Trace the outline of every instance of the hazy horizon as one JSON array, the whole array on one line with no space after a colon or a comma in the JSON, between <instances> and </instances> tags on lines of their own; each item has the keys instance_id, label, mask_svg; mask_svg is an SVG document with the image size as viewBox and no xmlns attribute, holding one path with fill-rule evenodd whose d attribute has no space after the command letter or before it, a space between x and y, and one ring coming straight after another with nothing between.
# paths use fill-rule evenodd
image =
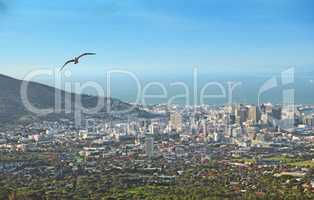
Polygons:
<instances>
[{"instance_id":1,"label":"hazy horizon","mask_svg":"<svg viewBox=\"0 0 314 200\"><path fill-rule=\"evenodd\" d=\"M20 0L0 0L0 44L6 48L0 48L1 62L0 73L22 79L29 73L41 69L58 70L66 60L74 58L84 52L96 52L95 56L81 59L80 65L69 65L66 69L71 71L72 75L65 81L74 82L80 82L93 81L105 86L106 72L112 70L122 70L134 73L142 84L149 82L156 81L166 85L172 82L181 81L191 87L193 67L197 66L201 84L211 81L217 81L223 85L228 81L240 81L244 83L238 91L238 101L250 103L255 102L258 88L268 79L279 74L289 68L294 67L296 74L295 86L296 92L296 101L302 103L312 103L314 96L309 91L313 90L312 77L314 62L314 26L313 1L307 0L280 0L275 2L267 0L250 0L230 1L226 0L198 1L144 1L127 0L127 1L100 0L94 1L76 0L74 5L72 2L59 0L46 2L35 0L24 1ZM136 89L128 76L115 82L113 86L115 90L112 95L126 101L131 101L136 94ZM40 82L52 85L52 77L36 77ZM179 92L170 88L168 93L175 94ZM276 98L272 95L271 101L281 101ZM217 98L213 103L221 101Z\"/></svg>"},{"instance_id":2,"label":"hazy horizon","mask_svg":"<svg viewBox=\"0 0 314 200\"><path fill-rule=\"evenodd\" d=\"M242 103L257 104L258 91L265 82L270 78L275 77L280 81L280 73L289 68L279 68L273 71L261 70L260 73L254 73L250 71L245 71L241 70L236 73L225 73L222 71L208 72L201 67L197 67L198 73L197 79L198 83L198 96L202 88L207 83L213 82L221 84L227 91L228 82L232 81L241 82L241 85L237 86L233 93L233 97L234 103ZM191 71L187 72L181 71L174 74L170 72L163 72L162 77L159 73L152 74L138 73L135 71L126 71L135 75L141 85L141 92L143 92L143 87L149 83L157 82L163 85L167 91L168 98L152 99L147 101L148 104L166 103L172 97L176 95L184 94L184 88L171 86L172 83L179 82L185 83L189 90L190 104L193 104L193 94L194 89L193 82L193 67L191 67ZM295 67L294 83L287 86L279 86L266 93L261 100L264 102L270 102L274 104L281 103L282 99L281 93L284 89L291 88L295 89L295 103L300 104L313 104L314 102L314 87L313 79L310 75L314 69L310 66L308 67ZM111 79L112 87L112 97L118 98L124 101L131 102L135 101L138 90L135 79L127 75L118 75L114 74ZM61 87L65 91L64 83L76 84L77 83L83 84L90 81L94 82L102 86L105 92L107 84L106 70L101 73L101 69L97 74L89 74L84 76L74 68L77 66L73 66L73 68L69 68L71 72L71 77L63 77L64 82ZM42 83L59 88L60 87L53 82L55 77L44 75L36 77L33 81ZM227 103L227 98L212 98L207 101L208 104L223 104ZM146 93L154 95L162 94L163 92L160 87L153 86L148 89ZM220 89L214 86L208 89L207 94L220 94ZM88 88L82 93L96 95L95 90ZM185 103L184 99L174 102L180 104Z\"/></svg>"}]
</instances>

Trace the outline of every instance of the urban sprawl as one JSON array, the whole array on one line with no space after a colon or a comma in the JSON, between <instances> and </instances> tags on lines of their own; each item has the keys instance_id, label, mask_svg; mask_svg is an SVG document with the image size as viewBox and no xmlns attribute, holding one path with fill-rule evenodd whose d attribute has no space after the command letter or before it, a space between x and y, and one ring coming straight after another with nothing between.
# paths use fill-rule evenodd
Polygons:
<instances>
[{"instance_id":1,"label":"urban sprawl","mask_svg":"<svg viewBox=\"0 0 314 200\"><path fill-rule=\"evenodd\" d=\"M8 128L4 127L0 133L0 199L290 199L314 199L314 106L285 106L266 103L260 106L239 104L220 106L200 106L194 107L175 105L155 105L144 108L155 116L150 118L141 118L130 115L122 114L109 119L96 116L85 116L81 127L76 127L72 120L62 119L55 121L36 121Z\"/></svg>"}]
</instances>

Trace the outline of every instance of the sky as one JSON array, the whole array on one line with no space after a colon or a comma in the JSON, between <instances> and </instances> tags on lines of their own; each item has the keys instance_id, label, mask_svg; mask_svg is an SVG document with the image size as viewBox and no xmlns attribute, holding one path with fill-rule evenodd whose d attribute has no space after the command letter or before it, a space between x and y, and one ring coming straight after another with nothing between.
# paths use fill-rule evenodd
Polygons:
<instances>
[{"instance_id":1,"label":"sky","mask_svg":"<svg viewBox=\"0 0 314 200\"><path fill-rule=\"evenodd\" d=\"M83 52L96 52L97 56L84 59L81 64L74 69L81 75L96 75L106 70L113 69L123 69L146 75L159 75L189 72L193 66L198 65L202 72L215 71L232 73L240 69L254 73L262 71L271 71L277 67L302 66L312 66L314 62L314 1L310 0L92 0L55 0L51 1L33 0L0 0L0 73L16 77L22 77L27 73L33 70L45 68L59 68L67 58L71 58Z\"/></svg>"}]
</instances>

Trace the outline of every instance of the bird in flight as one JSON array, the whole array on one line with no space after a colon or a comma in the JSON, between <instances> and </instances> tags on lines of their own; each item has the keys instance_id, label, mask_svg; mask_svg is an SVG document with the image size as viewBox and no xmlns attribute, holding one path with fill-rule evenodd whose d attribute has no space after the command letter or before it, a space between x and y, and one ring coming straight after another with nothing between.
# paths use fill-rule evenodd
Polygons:
<instances>
[{"instance_id":1,"label":"bird in flight","mask_svg":"<svg viewBox=\"0 0 314 200\"><path fill-rule=\"evenodd\" d=\"M88 55L96 55L96 53L84 53L80 55L81 56L76 57L73 59L66 61L65 64L61 67L59 71L62 71L66 65L70 64L71 63L78 64L80 59L81 58Z\"/></svg>"}]
</instances>

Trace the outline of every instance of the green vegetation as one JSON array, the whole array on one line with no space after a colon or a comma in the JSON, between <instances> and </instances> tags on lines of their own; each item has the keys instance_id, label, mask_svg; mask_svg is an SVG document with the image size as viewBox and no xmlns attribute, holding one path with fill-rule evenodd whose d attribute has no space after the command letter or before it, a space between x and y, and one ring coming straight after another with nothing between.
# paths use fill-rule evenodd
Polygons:
<instances>
[{"instance_id":1,"label":"green vegetation","mask_svg":"<svg viewBox=\"0 0 314 200\"><path fill-rule=\"evenodd\" d=\"M314 168L314 161L312 160L307 160L303 161L293 162L289 163L290 166L300 167L313 168Z\"/></svg>"},{"instance_id":2,"label":"green vegetation","mask_svg":"<svg viewBox=\"0 0 314 200\"><path fill-rule=\"evenodd\" d=\"M252 158L236 158L232 159L232 161L237 162L244 163L248 163L252 164L256 163L256 160Z\"/></svg>"},{"instance_id":3,"label":"green vegetation","mask_svg":"<svg viewBox=\"0 0 314 200\"><path fill-rule=\"evenodd\" d=\"M304 160L300 158L293 158L285 156L282 156L278 155L280 156L275 156L267 158L269 160L271 160L280 161L280 162L289 166L295 167L299 167L314 168L314 161L312 160Z\"/></svg>"},{"instance_id":4,"label":"green vegetation","mask_svg":"<svg viewBox=\"0 0 314 200\"><path fill-rule=\"evenodd\" d=\"M213 161L209 164L192 167L186 170L182 175L177 177L175 183L168 185L157 183L148 183L144 184L136 183L125 184L122 179L128 176L117 174L110 175L106 173L75 176L66 176L62 178L52 178L34 177L30 178L18 176L14 177L10 176L1 176L0 183L0 199L31 199L91 199L116 200L129 199L166 200L170 199L177 200L232 199L314 199L314 194L302 186L310 182L311 177L306 177L300 182L294 182L294 179L290 177L281 177L277 178L270 174L264 174L264 169L243 168L239 168ZM129 176L132 174L125 174Z\"/></svg>"},{"instance_id":5,"label":"green vegetation","mask_svg":"<svg viewBox=\"0 0 314 200\"><path fill-rule=\"evenodd\" d=\"M266 159L269 160L279 161L283 163L290 163L299 161L301 159L296 158L292 158L284 155L279 155L275 156L269 157Z\"/></svg>"}]
</instances>

